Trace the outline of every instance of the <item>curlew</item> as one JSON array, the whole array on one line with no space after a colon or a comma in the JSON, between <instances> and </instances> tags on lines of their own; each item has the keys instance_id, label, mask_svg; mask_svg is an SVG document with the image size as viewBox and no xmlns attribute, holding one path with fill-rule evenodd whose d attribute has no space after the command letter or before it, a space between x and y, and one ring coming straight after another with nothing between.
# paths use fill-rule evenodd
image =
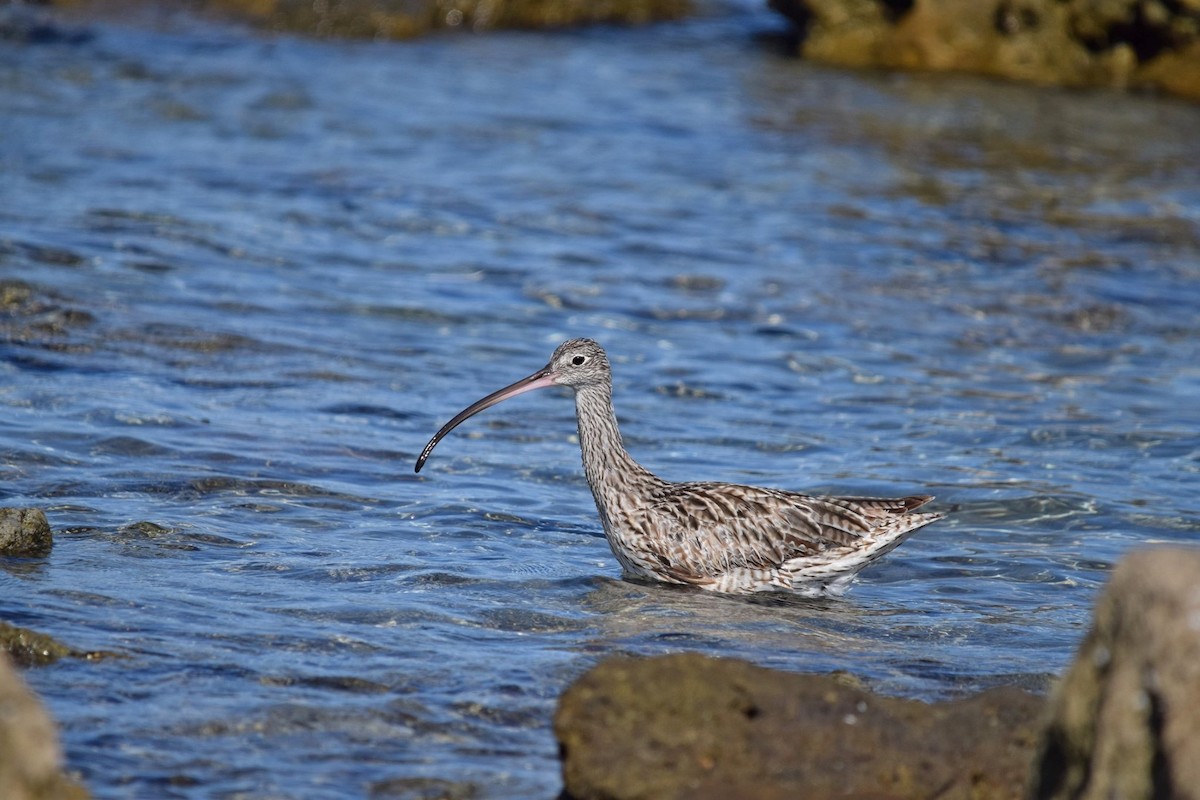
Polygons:
<instances>
[{"instance_id":1,"label":"curlew","mask_svg":"<svg viewBox=\"0 0 1200 800\"><path fill-rule=\"evenodd\" d=\"M591 339L573 339L558 346L546 367L483 398L461 411L434 435L418 457L415 468L418 473L438 443L464 420L506 399L540 388L564 386L574 390L579 438L584 469L608 543L627 576L734 594L779 590L811 595L842 594L860 570L895 548L918 529L943 517L943 513L915 511L934 498L924 495L893 498L814 496L787 491L718 482L668 482L641 466L624 450L612 402L611 366L603 348Z\"/></svg>"}]
</instances>

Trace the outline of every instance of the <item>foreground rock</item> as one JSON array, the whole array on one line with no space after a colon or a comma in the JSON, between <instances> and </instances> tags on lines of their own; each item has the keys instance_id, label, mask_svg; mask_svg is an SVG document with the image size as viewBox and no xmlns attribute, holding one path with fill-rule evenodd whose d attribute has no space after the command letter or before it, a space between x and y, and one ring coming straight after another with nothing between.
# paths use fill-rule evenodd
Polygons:
<instances>
[{"instance_id":1,"label":"foreground rock","mask_svg":"<svg viewBox=\"0 0 1200 800\"><path fill-rule=\"evenodd\" d=\"M1039 798L1117 798L1133 800L1200 798L1200 550L1164 549L1131 554L1118 565L1098 604L1092 628L1051 702L1051 718L1042 748L1035 796Z\"/></svg>"},{"instance_id":2,"label":"foreground rock","mask_svg":"<svg viewBox=\"0 0 1200 800\"><path fill-rule=\"evenodd\" d=\"M801 34L800 54L813 60L841 66L966 72L1044 84L1157 89L1200 101L1200 2L1193 0L910 0L769 0L772 7L795 22Z\"/></svg>"},{"instance_id":3,"label":"foreground rock","mask_svg":"<svg viewBox=\"0 0 1200 800\"><path fill-rule=\"evenodd\" d=\"M38 557L48 555L52 548L52 532L44 512L35 508L6 508L0 508L0 555L11 556Z\"/></svg>"},{"instance_id":4,"label":"foreground rock","mask_svg":"<svg viewBox=\"0 0 1200 800\"><path fill-rule=\"evenodd\" d=\"M324 2L309 0L202 0L192 6L250 21L268 29L320 36L379 38L410 38L441 29L457 28L476 31L505 28L558 28L602 23L631 25L682 18L690 12L690 0L488 0L331 0ZM88 5L89 13L102 12L107 8L120 14L132 4L127 0L93 0ZM78 5L78 0L54 0L54 4L68 9ZM147 0L142 5L152 10L160 4Z\"/></svg>"},{"instance_id":5,"label":"foreground rock","mask_svg":"<svg viewBox=\"0 0 1200 800\"><path fill-rule=\"evenodd\" d=\"M616 658L602 663L571 686L562 697L554 723L563 761L564 797L586 800L592 798L830 798L834 797L1006 799L1023 795L1038 737L1038 723L1044 702L1018 689L995 689L966 700L934 704L879 696L829 677L776 672L739 661L684 654L644 659Z\"/></svg>"},{"instance_id":6,"label":"foreground rock","mask_svg":"<svg viewBox=\"0 0 1200 800\"><path fill-rule=\"evenodd\" d=\"M0 652L0 798L7 800L82 800L90 795L83 788L66 777L62 770L62 756L53 722L27 687L4 654Z\"/></svg>"}]
</instances>

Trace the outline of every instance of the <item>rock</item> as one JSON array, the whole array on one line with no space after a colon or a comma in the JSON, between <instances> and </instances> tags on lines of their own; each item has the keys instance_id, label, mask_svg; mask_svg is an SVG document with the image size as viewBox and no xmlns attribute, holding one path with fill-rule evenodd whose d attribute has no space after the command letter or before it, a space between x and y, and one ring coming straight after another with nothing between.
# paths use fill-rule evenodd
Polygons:
<instances>
[{"instance_id":1,"label":"rock","mask_svg":"<svg viewBox=\"0 0 1200 800\"><path fill-rule=\"evenodd\" d=\"M800 54L809 59L841 66L965 72L1038 83L1079 87L1088 86L1152 88L1200 100L1200 3L1157 0L917 0L769 0L772 7L792 20L801 31Z\"/></svg>"},{"instance_id":2,"label":"rock","mask_svg":"<svg viewBox=\"0 0 1200 800\"><path fill-rule=\"evenodd\" d=\"M1139 75L1141 84L1157 87L1172 94L1193 99L1200 99L1200 40L1196 40L1186 47L1182 47L1163 53L1141 68Z\"/></svg>"},{"instance_id":3,"label":"rock","mask_svg":"<svg viewBox=\"0 0 1200 800\"><path fill-rule=\"evenodd\" d=\"M95 321L91 313L66 305L67 301L52 291L17 280L0 279L0 333L6 340L32 344L51 344L52 349L62 349L61 340L80 328L88 326ZM4 256L7 250L14 250L24 257L39 263L72 264L76 254L47 247L17 246L10 242L0 241L0 257Z\"/></svg>"},{"instance_id":4,"label":"rock","mask_svg":"<svg viewBox=\"0 0 1200 800\"><path fill-rule=\"evenodd\" d=\"M4 654L0 652L0 798L7 800L83 800L90 796L85 789L65 776L62 771L62 757L54 724L35 696L29 690Z\"/></svg>"},{"instance_id":5,"label":"rock","mask_svg":"<svg viewBox=\"0 0 1200 800\"><path fill-rule=\"evenodd\" d=\"M1124 800L1183 800L1200 796L1200 550L1164 549L1132 553L1119 563L1097 605L1092 627L1050 702L1050 719L1041 746L1033 797L1041 799L1120 798Z\"/></svg>"},{"instance_id":6,"label":"rock","mask_svg":"<svg viewBox=\"0 0 1200 800\"><path fill-rule=\"evenodd\" d=\"M411 38L437 30L458 28L476 31L499 28L554 28L602 23L631 25L682 18L690 12L691 0L504 0L276 0L200 0L194 7L249 21L268 29L320 36L379 38ZM131 4L127 0L95 0L87 5L89 13L112 11L120 13ZM78 4L77 0L55 0L55 4L67 11ZM144 6L153 10L159 3L147 0Z\"/></svg>"},{"instance_id":7,"label":"rock","mask_svg":"<svg viewBox=\"0 0 1200 800\"><path fill-rule=\"evenodd\" d=\"M24 667L39 666L51 663L63 657L84 655L60 643L48 635L0 621L0 653L6 652L19 665Z\"/></svg>"},{"instance_id":8,"label":"rock","mask_svg":"<svg viewBox=\"0 0 1200 800\"><path fill-rule=\"evenodd\" d=\"M607 660L577 680L561 697L555 720L564 776L564 797L578 800L640 798L872 798L1010 799L1023 795L1036 747L1042 700L1015 688L994 689L968 699L934 704L879 696L832 677L791 674L765 669L741 661L684 654L643 659L617 658Z\"/></svg>"},{"instance_id":9,"label":"rock","mask_svg":"<svg viewBox=\"0 0 1200 800\"><path fill-rule=\"evenodd\" d=\"M15 556L44 556L50 553L52 546L52 532L44 512L35 508L0 508L0 555Z\"/></svg>"}]
</instances>

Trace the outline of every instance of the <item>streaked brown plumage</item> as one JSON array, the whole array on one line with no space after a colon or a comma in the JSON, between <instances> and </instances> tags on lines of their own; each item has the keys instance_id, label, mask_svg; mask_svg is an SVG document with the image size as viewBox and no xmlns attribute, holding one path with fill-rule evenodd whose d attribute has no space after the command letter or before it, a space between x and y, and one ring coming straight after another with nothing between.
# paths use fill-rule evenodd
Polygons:
<instances>
[{"instance_id":1,"label":"streaked brown plumage","mask_svg":"<svg viewBox=\"0 0 1200 800\"><path fill-rule=\"evenodd\" d=\"M811 595L841 593L862 568L895 548L914 531L944 516L940 513L912 513L933 497L874 498L809 496L793 492L714 482L673 483L662 480L635 462L623 448L612 404L611 366L603 349L591 339L574 339L559 345L547 366L530 376L484 398L460 412L430 440L415 463L418 472L439 441L465 419L505 399L535 389L559 385L573 388L584 468L608 542L627 575L729 593L788 590Z\"/></svg>"}]
</instances>

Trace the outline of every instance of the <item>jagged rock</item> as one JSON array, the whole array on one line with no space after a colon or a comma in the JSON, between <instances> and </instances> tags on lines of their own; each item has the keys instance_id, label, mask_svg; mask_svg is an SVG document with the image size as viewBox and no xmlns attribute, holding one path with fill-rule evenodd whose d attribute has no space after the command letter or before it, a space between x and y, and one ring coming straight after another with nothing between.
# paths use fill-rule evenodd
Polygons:
<instances>
[{"instance_id":1,"label":"jagged rock","mask_svg":"<svg viewBox=\"0 0 1200 800\"><path fill-rule=\"evenodd\" d=\"M1104 798L1127 800L1181 800L1200 797L1200 550L1162 549L1132 553L1119 563L1097 605L1092 626L1074 662L1057 689L1050 704L1051 718L1042 744L1034 796L1040 800L1088 800Z\"/></svg>"},{"instance_id":2,"label":"jagged rock","mask_svg":"<svg viewBox=\"0 0 1200 800\"><path fill-rule=\"evenodd\" d=\"M0 555L17 556L44 556L50 553L52 546L52 532L43 510L35 508L0 508Z\"/></svg>"},{"instance_id":3,"label":"jagged rock","mask_svg":"<svg viewBox=\"0 0 1200 800\"><path fill-rule=\"evenodd\" d=\"M576 800L640 798L846 798L1012 799L1023 795L1036 745L1042 700L1015 688L993 689L969 699L932 704L875 695L833 677L792 674L765 669L740 661L685 654L643 659L616 658L603 662L570 686L561 699L554 723L563 763L564 797Z\"/></svg>"},{"instance_id":4,"label":"jagged rock","mask_svg":"<svg viewBox=\"0 0 1200 800\"><path fill-rule=\"evenodd\" d=\"M7 800L87 800L88 792L63 774L61 753L54 724L37 699L26 686L6 656L0 652L0 798Z\"/></svg>"},{"instance_id":5,"label":"jagged rock","mask_svg":"<svg viewBox=\"0 0 1200 800\"><path fill-rule=\"evenodd\" d=\"M1047 85L1153 88L1200 100L1200 5L1192 0L949 0L769 0L772 7L792 20L801 32L800 54L809 59L842 66L968 72Z\"/></svg>"}]
</instances>

